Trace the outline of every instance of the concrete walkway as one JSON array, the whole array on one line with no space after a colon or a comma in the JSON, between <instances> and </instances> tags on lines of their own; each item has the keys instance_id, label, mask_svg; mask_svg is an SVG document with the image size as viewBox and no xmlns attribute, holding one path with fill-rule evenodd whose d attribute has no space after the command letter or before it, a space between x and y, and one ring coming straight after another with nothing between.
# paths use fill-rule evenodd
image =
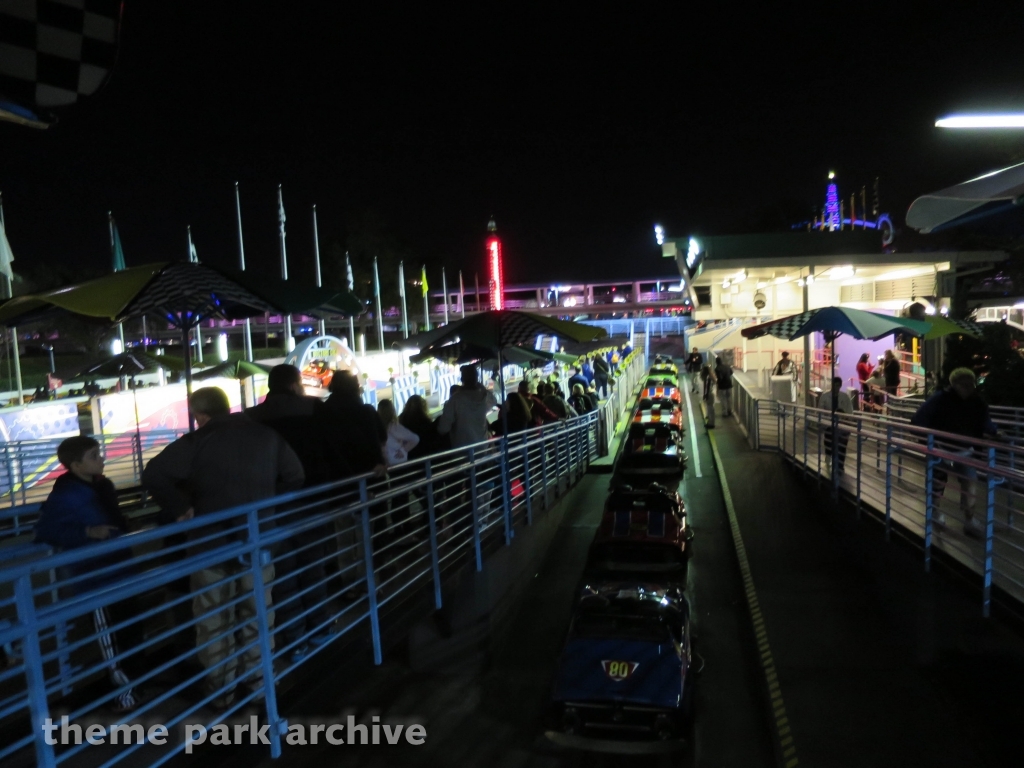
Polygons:
<instances>
[{"instance_id":1,"label":"concrete walkway","mask_svg":"<svg viewBox=\"0 0 1024 768\"><path fill-rule=\"evenodd\" d=\"M923 573L920 552L898 539L886 545L879 525L873 519L856 520L852 509L829 498L828 491L802 479L778 454L751 451L734 421L721 419L713 435L731 494L786 706L794 745L801 765L830 766L1020 766L1023 752L1017 735L1024 713L1024 639L998 619L982 619L976 589L941 569L930 575Z\"/></svg>"}]
</instances>

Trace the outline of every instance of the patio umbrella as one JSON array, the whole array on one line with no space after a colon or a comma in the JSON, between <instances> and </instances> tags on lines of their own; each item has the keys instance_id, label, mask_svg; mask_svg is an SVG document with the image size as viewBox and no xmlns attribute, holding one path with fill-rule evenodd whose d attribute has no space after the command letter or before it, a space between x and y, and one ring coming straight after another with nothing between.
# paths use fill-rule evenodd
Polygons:
<instances>
[{"instance_id":1,"label":"patio umbrella","mask_svg":"<svg viewBox=\"0 0 1024 768\"><path fill-rule=\"evenodd\" d=\"M955 334L965 335L980 339L983 334L981 326L975 322L967 320L957 320L937 315L930 317L927 321L932 327L922 336L926 340L932 340Z\"/></svg>"},{"instance_id":2,"label":"patio umbrella","mask_svg":"<svg viewBox=\"0 0 1024 768\"><path fill-rule=\"evenodd\" d=\"M141 452L141 435L134 377L139 373L158 369L162 367L174 370L185 370L185 361L178 358L152 355L141 351L132 351L116 355L90 365L68 378L71 380L104 377L130 378L136 424L136 433Z\"/></svg>"},{"instance_id":3,"label":"patio umbrella","mask_svg":"<svg viewBox=\"0 0 1024 768\"><path fill-rule=\"evenodd\" d=\"M563 339L575 341L588 341L607 335L603 329L529 313L511 310L486 311L445 325L443 333L431 333L430 344L426 349L421 348L420 354L452 345L463 345L481 356L496 357L499 374L499 387L504 405L505 399L505 384L502 372L503 360L511 349L532 346L539 335L551 335ZM504 438L502 448L503 452L502 477L507 480L508 448L507 408L501 409ZM509 498L503 494L505 514L509 516Z\"/></svg>"},{"instance_id":4,"label":"patio umbrella","mask_svg":"<svg viewBox=\"0 0 1024 768\"><path fill-rule=\"evenodd\" d=\"M108 378L132 377L140 373L164 368L176 371L184 371L185 361L177 357L152 355L141 351L128 351L91 364L77 373L67 378L70 380L87 379L103 377Z\"/></svg>"},{"instance_id":5,"label":"patio umbrella","mask_svg":"<svg viewBox=\"0 0 1024 768\"><path fill-rule=\"evenodd\" d=\"M497 356L490 350L459 342L427 348L409 358L411 363L420 363L432 358L455 364L478 362L484 365L497 361ZM576 356L519 346L515 347L506 347L503 356L504 362L522 365L538 362L554 362L571 363L577 360Z\"/></svg>"},{"instance_id":6,"label":"patio umbrella","mask_svg":"<svg viewBox=\"0 0 1024 768\"><path fill-rule=\"evenodd\" d=\"M857 339L875 340L897 333L906 333L916 336L923 336L932 328L931 323L870 312L853 308L832 306L816 309L743 329L740 335L752 339L767 335L792 340L817 332L822 333L828 343L832 345L831 374L834 379L835 369L834 341L837 337L845 334ZM833 412L836 405L833 397Z\"/></svg>"},{"instance_id":7,"label":"patio umbrella","mask_svg":"<svg viewBox=\"0 0 1024 768\"><path fill-rule=\"evenodd\" d=\"M926 322L880 314L852 308L831 306L812 310L743 329L740 334L749 339L769 335L790 340L806 336L819 331L832 346L830 386L835 376L835 338L844 334L859 339L875 340L898 333L908 333L915 336L922 336L930 330L931 324ZM831 400L832 435L836 435L837 421L836 411L838 398L833 396ZM838 479L835 473L836 462L833 462L833 483Z\"/></svg>"},{"instance_id":8,"label":"patio umbrella","mask_svg":"<svg viewBox=\"0 0 1024 768\"><path fill-rule=\"evenodd\" d=\"M245 400L242 380L257 375L267 376L270 370L268 367L242 360L226 361L212 367L196 373L193 378L201 381L216 378L229 378L238 380L242 404L244 410Z\"/></svg>"},{"instance_id":9,"label":"patio umbrella","mask_svg":"<svg viewBox=\"0 0 1024 768\"><path fill-rule=\"evenodd\" d=\"M196 373L193 377L194 380L203 380L220 377L241 380L257 375L269 375L270 368L263 365L242 360L224 362Z\"/></svg>"},{"instance_id":10,"label":"patio umbrella","mask_svg":"<svg viewBox=\"0 0 1024 768\"><path fill-rule=\"evenodd\" d=\"M214 318L240 319L270 312L321 314L359 313L363 304L349 294L322 288L298 288L266 275L257 275L190 262L160 262L127 269L80 284L15 298L0 306L0 325L13 325L31 322L56 311L64 311L95 318L104 318L113 323L149 315L180 330L183 347L189 350L189 333L204 321ZM191 358L186 354L184 371L187 390L191 394Z\"/></svg>"}]
</instances>

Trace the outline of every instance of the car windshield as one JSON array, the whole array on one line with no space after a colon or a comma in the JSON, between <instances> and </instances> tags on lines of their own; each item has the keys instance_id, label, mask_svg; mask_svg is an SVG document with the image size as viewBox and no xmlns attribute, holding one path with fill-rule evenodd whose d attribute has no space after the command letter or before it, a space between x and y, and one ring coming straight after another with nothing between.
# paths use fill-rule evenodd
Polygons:
<instances>
[{"instance_id":1,"label":"car windshield","mask_svg":"<svg viewBox=\"0 0 1024 768\"><path fill-rule=\"evenodd\" d=\"M686 556L677 546L669 544L622 541L611 541L596 545L593 549L591 555L590 561L622 563L627 564L632 563L648 565L670 566L681 565L686 561Z\"/></svg>"},{"instance_id":2,"label":"car windshield","mask_svg":"<svg viewBox=\"0 0 1024 768\"><path fill-rule=\"evenodd\" d=\"M578 615L573 624L572 636L576 638L611 638L637 640L646 642L667 643L672 639L672 634L666 622L654 617L621 614L602 612L584 612Z\"/></svg>"}]
</instances>

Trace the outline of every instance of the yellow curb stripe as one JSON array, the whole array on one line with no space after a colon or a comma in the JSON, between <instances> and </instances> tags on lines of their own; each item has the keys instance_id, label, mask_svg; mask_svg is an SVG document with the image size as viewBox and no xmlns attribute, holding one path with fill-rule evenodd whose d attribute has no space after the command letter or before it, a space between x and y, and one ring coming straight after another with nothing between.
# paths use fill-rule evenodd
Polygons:
<instances>
[{"instance_id":1,"label":"yellow curb stripe","mask_svg":"<svg viewBox=\"0 0 1024 768\"><path fill-rule=\"evenodd\" d=\"M764 619L758 600L751 570L728 483L714 433L707 431L719 479L748 605L748 609L755 631L755 637L771 701L775 721L776 743L784 768L795 768L798 764L797 752L791 732L776 669L769 646Z\"/></svg>"}]
</instances>

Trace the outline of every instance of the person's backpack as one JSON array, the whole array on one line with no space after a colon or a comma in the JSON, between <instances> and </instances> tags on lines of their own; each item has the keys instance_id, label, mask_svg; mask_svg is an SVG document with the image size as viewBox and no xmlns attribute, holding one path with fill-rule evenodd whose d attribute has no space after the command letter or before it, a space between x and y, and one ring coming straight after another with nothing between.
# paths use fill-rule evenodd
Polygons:
<instances>
[{"instance_id":1,"label":"person's backpack","mask_svg":"<svg viewBox=\"0 0 1024 768\"><path fill-rule=\"evenodd\" d=\"M722 366L717 373L718 387L721 389L731 388L732 384L732 371L727 367Z\"/></svg>"},{"instance_id":2,"label":"person's backpack","mask_svg":"<svg viewBox=\"0 0 1024 768\"><path fill-rule=\"evenodd\" d=\"M612 355L612 364L618 364L619 362L619 354L615 351Z\"/></svg>"}]
</instances>

